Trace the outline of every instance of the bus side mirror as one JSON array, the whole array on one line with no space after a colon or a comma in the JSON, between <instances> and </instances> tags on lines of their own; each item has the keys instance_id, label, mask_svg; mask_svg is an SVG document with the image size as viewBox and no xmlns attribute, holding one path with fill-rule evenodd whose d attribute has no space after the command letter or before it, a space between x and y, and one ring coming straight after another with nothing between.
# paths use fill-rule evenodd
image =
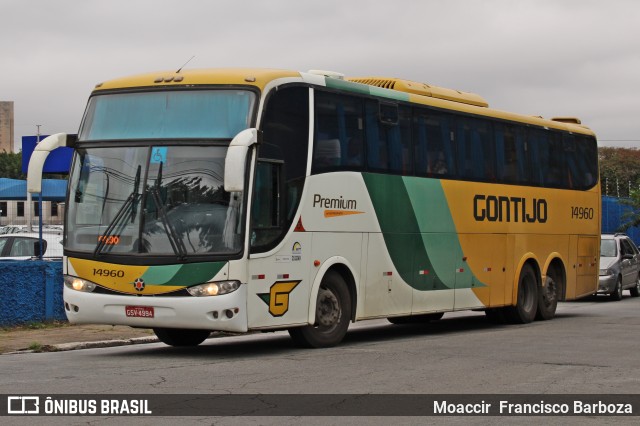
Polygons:
<instances>
[{"instance_id":1,"label":"bus side mirror","mask_svg":"<svg viewBox=\"0 0 640 426\"><path fill-rule=\"evenodd\" d=\"M74 147L77 140L77 135L68 135L64 133L59 133L47 137L38 143L35 148L28 163L27 182L27 192L32 193L41 193L42 189L42 173L45 162L50 152L60 147Z\"/></svg>"},{"instance_id":2,"label":"bus side mirror","mask_svg":"<svg viewBox=\"0 0 640 426\"><path fill-rule=\"evenodd\" d=\"M242 131L235 136L231 142L228 149L225 160L224 181L224 188L226 192L240 192L244 191L244 187L245 171L249 149L254 144L259 143L259 131L253 127Z\"/></svg>"}]
</instances>

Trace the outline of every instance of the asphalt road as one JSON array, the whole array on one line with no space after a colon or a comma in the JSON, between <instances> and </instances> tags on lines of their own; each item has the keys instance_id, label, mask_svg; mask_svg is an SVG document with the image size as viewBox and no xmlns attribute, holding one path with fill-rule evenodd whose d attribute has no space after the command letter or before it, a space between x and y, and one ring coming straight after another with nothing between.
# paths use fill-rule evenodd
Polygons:
<instances>
[{"instance_id":1,"label":"asphalt road","mask_svg":"<svg viewBox=\"0 0 640 426\"><path fill-rule=\"evenodd\" d=\"M60 353L35 353L0 356L0 394L191 394L446 394L597 394L640 394L640 341L640 298L626 297L618 303L599 298L560 304L555 320L522 325L494 325L479 312L447 313L441 321L424 326L397 326L381 320L353 324L344 342L338 347L318 350L296 349L285 332L257 334L208 340L197 348L172 348L159 343L112 348L82 350ZM255 418L201 419L190 417L185 424L327 424L326 418ZM565 418L544 418L547 424L634 424L637 418ZM438 419L451 424L496 424L496 417ZM422 420L408 416L393 422L386 418L368 418L367 424L423 424ZM340 424L364 424L359 417L341 418ZM99 424L118 424L123 418L103 418ZM41 417L21 424L52 424ZM511 417L508 422L525 424L532 419ZM86 424L86 420L67 418L66 424ZM172 425L176 419L164 419Z\"/></svg>"}]
</instances>

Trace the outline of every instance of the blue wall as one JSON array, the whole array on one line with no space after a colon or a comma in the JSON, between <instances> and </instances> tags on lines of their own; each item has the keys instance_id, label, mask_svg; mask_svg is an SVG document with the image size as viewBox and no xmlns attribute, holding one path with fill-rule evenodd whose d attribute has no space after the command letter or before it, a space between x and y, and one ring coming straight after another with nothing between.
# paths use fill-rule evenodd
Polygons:
<instances>
[{"instance_id":1,"label":"blue wall","mask_svg":"<svg viewBox=\"0 0 640 426\"><path fill-rule=\"evenodd\" d=\"M624 205L619 202L620 199L615 197L603 196L602 199L602 234L611 233L615 233L622 223L626 221L621 218L624 213L632 210L630 206ZM625 231L628 236L640 247L640 228L634 227Z\"/></svg>"},{"instance_id":2,"label":"blue wall","mask_svg":"<svg viewBox=\"0 0 640 426\"><path fill-rule=\"evenodd\" d=\"M53 320L66 320L63 304L62 290L63 286L62 275L62 262L42 261L1 261L0 266L0 326L4 326Z\"/></svg>"}]
</instances>

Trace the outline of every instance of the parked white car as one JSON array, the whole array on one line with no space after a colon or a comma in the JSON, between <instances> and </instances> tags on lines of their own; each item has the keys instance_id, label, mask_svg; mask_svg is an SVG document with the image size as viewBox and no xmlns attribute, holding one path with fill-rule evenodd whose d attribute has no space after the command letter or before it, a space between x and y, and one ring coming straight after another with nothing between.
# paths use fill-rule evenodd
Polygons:
<instances>
[{"instance_id":1,"label":"parked white car","mask_svg":"<svg viewBox=\"0 0 640 426\"><path fill-rule=\"evenodd\" d=\"M622 291L628 288L632 297L636 297L640 296L640 251L629 237L624 234L619 233L614 235L608 234L603 234L601 238L599 285L598 294L608 294L614 300L622 300Z\"/></svg>"},{"instance_id":2,"label":"parked white car","mask_svg":"<svg viewBox=\"0 0 640 426\"><path fill-rule=\"evenodd\" d=\"M15 234L8 234L0 235L0 260L25 260L38 258L39 237L39 233L19 233ZM63 254L62 235L57 233L49 233L43 232L42 236L44 245L43 257L49 260L62 258Z\"/></svg>"}]
</instances>

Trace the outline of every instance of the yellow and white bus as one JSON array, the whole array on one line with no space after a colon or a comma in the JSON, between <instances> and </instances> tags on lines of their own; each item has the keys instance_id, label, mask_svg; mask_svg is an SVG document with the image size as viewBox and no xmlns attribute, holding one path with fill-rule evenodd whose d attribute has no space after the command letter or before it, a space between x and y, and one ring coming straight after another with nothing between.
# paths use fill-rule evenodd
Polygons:
<instances>
[{"instance_id":1,"label":"yellow and white bus","mask_svg":"<svg viewBox=\"0 0 640 426\"><path fill-rule=\"evenodd\" d=\"M338 73L321 71L299 72L257 69L223 69L153 73L99 83L91 95L77 136L54 135L52 146L65 144L76 148L69 183L65 228L64 302L69 322L126 325L153 329L161 341L174 346L198 345L214 330L235 332L287 329L297 345L322 348L340 343L352 321L386 317L393 323L437 320L451 310L484 310L492 320L524 323L554 317L558 301L594 294L597 290L600 222L600 192L595 134L574 118L545 119L494 110L478 95L392 78L346 78Z\"/></svg>"}]
</instances>

